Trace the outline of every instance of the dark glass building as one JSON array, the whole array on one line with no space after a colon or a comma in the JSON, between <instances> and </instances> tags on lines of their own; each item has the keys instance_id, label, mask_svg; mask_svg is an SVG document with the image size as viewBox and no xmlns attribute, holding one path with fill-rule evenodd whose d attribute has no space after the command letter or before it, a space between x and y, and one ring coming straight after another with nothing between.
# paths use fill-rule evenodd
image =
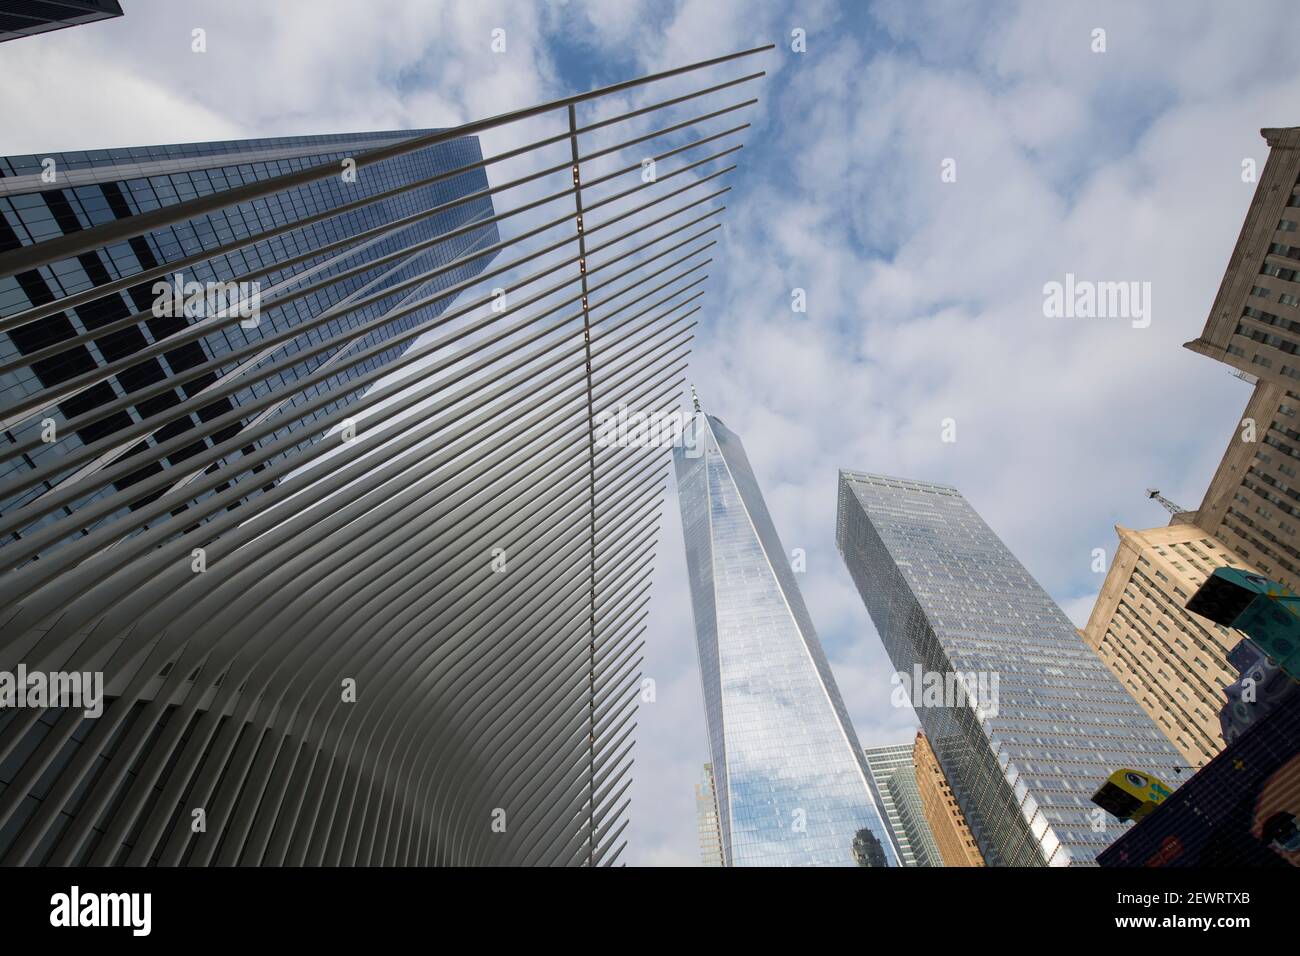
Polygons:
<instances>
[{"instance_id":1,"label":"dark glass building","mask_svg":"<svg viewBox=\"0 0 1300 956\"><path fill-rule=\"evenodd\" d=\"M117 0L16 0L0 4L0 42L12 40L79 25L122 16L123 12Z\"/></svg>"},{"instance_id":2,"label":"dark glass building","mask_svg":"<svg viewBox=\"0 0 1300 956\"><path fill-rule=\"evenodd\" d=\"M909 696L983 856L988 865L1087 865L1128 826L1101 814L1090 797L1113 770L1125 767L1145 770L1174 786L1180 755L1083 640L1072 623L955 488L926 482L840 471L837 544L899 677L912 683ZM967 675L967 684L948 680L956 674Z\"/></svg>"},{"instance_id":3,"label":"dark glass building","mask_svg":"<svg viewBox=\"0 0 1300 956\"><path fill-rule=\"evenodd\" d=\"M40 416L5 423L5 442L18 445L52 424L58 439L4 463L0 483L32 469L233 380L262 363L276 362L480 273L495 256L490 252L420 284L384 293L401 282L499 241L495 222L463 232L420 251L395 253L493 215L484 171L475 169L164 275L0 333L0 364L43 350L54 354L0 374L0 409L100 367L142 356L111 377L69 396ZM0 158L0 253L327 161L339 163L340 175L222 210L0 280L0 319L195 256L201 252L482 160L476 136L431 146L348 174L343 162L357 153L431 130L294 137L111 149ZM307 445L321 434L312 424L357 398L346 382L387 363L406 346L396 345L304 393L288 389L284 405L258 414L284 417L284 427L254 444L266 444L293 432ZM95 471L128 456L150 457L147 450L272 391L267 381L249 381L248 386L174 419L145 439L127 442L62 476L82 481ZM191 475L184 461L238 434L241 426L233 423L151 463L17 533L23 534L169 467L182 482ZM429 321L452 303L450 296L279 373L284 385ZM222 357L362 298L365 304L292 339L225 363ZM210 319L223 304L251 317L199 338L169 347L160 340ZM256 289L247 283L225 298L200 303L174 294L178 278L210 287L255 275ZM465 196L466 202L376 238L350 240L371 230ZM0 514L25 505L53 486L48 482L0 501ZM63 422L111 405L112 415L65 436ZM58 342L133 318L87 344L57 350ZM298 421L293 408L328 390L335 398ZM259 473L287 452L252 467ZM133 510L156 496L132 501Z\"/></svg>"}]
</instances>

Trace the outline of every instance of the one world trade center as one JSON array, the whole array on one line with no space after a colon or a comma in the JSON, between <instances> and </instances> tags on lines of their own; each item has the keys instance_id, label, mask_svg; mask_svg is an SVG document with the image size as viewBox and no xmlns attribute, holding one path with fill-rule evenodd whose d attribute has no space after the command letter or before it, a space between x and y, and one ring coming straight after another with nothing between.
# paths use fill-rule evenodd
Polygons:
<instances>
[{"instance_id":1,"label":"one world trade center","mask_svg":"<svg viewBox=\"0 0 1300 956\"><path fill-rule=\"evenodd\" d=\"M740 440L717 418L700 413L697 401L695 415L674 454L700 666L724 860L727 866L899 866L898 854L883 820L867 764Z\"/></svg>"}]
</instances>

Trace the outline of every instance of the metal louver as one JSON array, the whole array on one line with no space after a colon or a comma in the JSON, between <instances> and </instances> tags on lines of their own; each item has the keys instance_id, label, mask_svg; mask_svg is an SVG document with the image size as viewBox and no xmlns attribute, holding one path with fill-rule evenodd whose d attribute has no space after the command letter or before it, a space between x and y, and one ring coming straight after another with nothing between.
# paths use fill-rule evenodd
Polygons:
<instances>
[{"instance_id":1,"label":"metal louver","mask_svg":"<svg viewBox=\"0 0 1300 956\"><path fill-rule=\"evenodd\" d=\"M611 865L624 849L644 624L668 457L664 448L599 445L595 422L621 404L651 412L676 408L726 187L759 73L736 71L765 46L448 129L403 136L345 158L359 181L426 151L481 136L482 159L319 207L303 203L304 191L342 175L337 156L148 206L138 203L0 251L0 414L7 432L0 501L0 672L104 674L105 711L94 718L71 706L0 709L0 862L9 865ZM267 285L260 326L230 345L241 316L230 304L159 331L144 291L176 274ZM82 202L109 179L74 168L65 184L0 180L0 197ZM499 181L402 214L393 201L496 168ZM131 373L156 360L167 376L139 384Z\"/></svg>"}]
</instances>

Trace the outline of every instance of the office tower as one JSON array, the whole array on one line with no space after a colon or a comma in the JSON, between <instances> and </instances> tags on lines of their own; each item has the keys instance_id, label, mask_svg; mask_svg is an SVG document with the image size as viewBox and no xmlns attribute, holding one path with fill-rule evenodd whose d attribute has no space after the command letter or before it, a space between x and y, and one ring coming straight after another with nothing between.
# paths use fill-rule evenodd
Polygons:
<instances>
[{"instance_id":1,"label":"office tower","mask_svg":"<svg viewBox=\"0 0 1300 956\"><path fill-rule=\"evenodd\" d=\"M1096 830L1089 796L1120 766L1146 770L1163 780L1174 780L1181 757L1081 638L1075 627L954 488L925 482L840 471L837 531L838 546L898 673L921 675L925 688L912 687L911 701L984 859L988 865L1092 865L1097 851L1118 835L1123 825L1110 818Z\"/></svg>"},{"instance_id":2,"label":"office tower","mask_svg":"<svg viewBox=\"0 0 1300 956\"><path fill-rule=\"evenodd\" d=\"M864 752L885 816L898 848L901 861L904 866L931 866L942 865L938 857L938 850L924 818L912 760L912 746L904 744L870 748L866 748Z\"/></svg>"},{"instance_id":3,"label":"office tower","mask_svg":"<svg viewBox=\"0 0 1300 956\"><path fill-rule=\"evenodd\" d=\"M182 147L173 155L93 153L7 168L0 182L19 217L4 216L19 242L0 253L0 332L48 331L0 358L8 436L0 501L21 501L0 513L0 674L46 674L77 695L0 709L0 865L614 865L624 852L648 589L670 456L665 448L595 441L601 418L624 405L665 414L677 405L725 176L745 123L717 103L762 73L735 74L752 50L442 130ZM229 287L263 282L254 316L229 308ZM152 312L178 271L187 278L180 315ZM669 109L675 120L647 138L642 125ZM657 178L640 178L648 150L660 158ZM498 147L485 156L471 137L490 132ZM629 114L621 97L644 87L646 98Z\"/></svg>"},{"instance_id":4,"label":"office tower","mask_svg":"<svg viewBox=\"0 0 1300 956\"><path fill-rule=\"evenodd\" d=\"M1185 346L1259 380L1198 511L1176 517L1172 523L1194 522L1273 579L1293 589L1300 587L1300 507L1295 480L1300 468L1300 425L1295 416L1300 404L1300 275L1300 127L1260 130L1269 151L1243 225L1201 335Z\"/></svg>"},{"instance_id":5,"label":"office tower","mask_svg":"<svg viewBox=\"0 0 1300 956\"><path fill-rule=\"evenodd\" d=\"M1182 755L1188 767L1200 767L1224 747L1218 712L1224 703L1224 689L1237 678L1227 657L1244 635L1186 610L1186 603L1216 567L1233 566L1253 570L1202 529L1188 523L1142 531L1116 526L1120 543L1082 636Z\"/></svg>"},{"instance_id":6,"label":"office tower","mask_svg":"<svg viewBox=\"0 0 1300 956\"><path fill-rule=\"evenodd\" d=\"M953 867L981 867L985 865L979 849L935 754L924 733L918 731L911 752L917 786L924 817L935 842L943 866Z\"/></svg>"},{"instance_id":7,"label":"office tower","mask_svg":"<svg viewBox=\"0 0 1300 956\"><path fill-rule=\"evenodd\" d=\"M1201 336L1184 346L1285 389L1300 383L1300 363L1291 358L1300 343L1300 287L1296 287L1296 270L1300 269L1300 127L1261 129L1269 151L1243 225Z\"/></svg>"},{"instance_id":8,"label":"office tower","mask_svg":"<svg viewBox=\"0 0 1300 956\"><path fill-rule=\"evenodd\" d=\"M1240 735L1166 799L1098 856L1098 864L1109 867L1300 867L1300 745L1300 695L1291 694L1253 728Z\"/></svg>"},{"instance_id":9,"label":"office tower","mask_svg":"<svg viewBox=\"0 0 1300 956\"><path fill-rule=\"evenodd\" d=\"M897 851L880 813L870 773L780 541L739 438L718 419L699 412L698 404L685 440L673 449L686 553L725 863L729 866L899 865Z\"/></svg>"},{"instance_id":10,"label":"office tower","mask_svg":"<svg viewBox=\"0 0 1300 956\"><path fill-rule=\"evenodd\" d=\"M3 479L41 474L21 492L0 497L0 513L24 507L68 475L81 482L116 466L117 474L98 491L65 503L66 515L166 469L180 483L192 483L196 469L184 462L268 419L279 425L222 460L229 462L294 433L301 441L251 466L256 475L322 436L314 426L360 396L348 383L391 362L411 341L400 337L433 321L493 259L499 238L477 138L459 137L385 160L346 180L343 173L92 249L64 262L0 279L0 315L42 314L0 336L4 406L10 408L54 389L61 399L27 420L8 414L6 438L11 448L40 435L47 420L65 440L38 444L5 464ZM129 148L0 158L0 252L127 221L132 217L302 169L310 163L342 164L358 153L438 131L424 130ZM245 290L223 299L228 311L247 301L240 320L202 338L194 327L221 310L175 289L197 281ZM244 416L237 411L265 399L270 387L247 372L277 361L285 389L283 402ZM59 460L117 433L128 436L86 462L60 470ZM223 255L215 251L261 229L274 237ZM318 392L333 398L301 418L292 413ZM143 464L151 448L193 435L153 463ZM114 519L152 500L144 495L87 527ZM50 521L49 516L9 532L10 541L30 534ZM175 408L152 434L132 426ZM320 220L293 234L274 234L307 215ZM311 375L323 381L297 395L292 384ZM198 427L219 418L226 423L203 438ZM434 182L383 199L385 192L437 178ZM295 337L307 317L328 317ZM59 311L52 304L69 297L82 303ZM262 485L251 483L241 502L262 493ZM359 208L348 207L370 196L379 200ZM425 281L413 281L435 265L437 272ZM124 466L134 456L143 462L138 470ZM152 281L128 281L139 274L158 276Z\"/></svg>"},{"instance_id":11,"label":"office tower","mask_svg":"<svg viewBox=\"0 0 1300 956\"><path fill-rule=\"evenodd\" d=\"M1228 547L1241 563L1249 563L1267 576L1293 589L1300 587L1300 502L1292 489L1300 469L1300 395L1260 377L1228 443L1227 449L1197 510L1174 515L1170 525L1191 524L1201 528Z\"/></svg>"},{"instance_id":12,"label":"office tower","mask_svg":"<svg viewBox=\"0 0 1300 956\"><path fill-rule=\"evenodd\" d=\"M26 37L74 26L122 16L123 12L117 0L22 0L18 3L8 3L0 13L0 42Z\"/></svg>"},{"instance_id":13,"label":"office tower","mask_svg":"<svg viewBox=\"0 0 1300 956\"><path fill-rule=\"evenodd\" d=\"M698 838L701 857L701 865L709 867L723 867L722 842L715 791L715 785L712 764L705 763L701 782L696 784L695 793L697 816Z\"/></svg>"},{"instance_id":14,"label":"office tower","mask_svg":"<svg viewBox=\"0 0 1300 956\"><path fill-rule=\"evenodd\" d=\"M918 867L938 867L946 865L927 819L910 747L907 764L896 768L892 773L886 785L897 813L901 829L912 849Z\"/></svg>"}]
</instances>

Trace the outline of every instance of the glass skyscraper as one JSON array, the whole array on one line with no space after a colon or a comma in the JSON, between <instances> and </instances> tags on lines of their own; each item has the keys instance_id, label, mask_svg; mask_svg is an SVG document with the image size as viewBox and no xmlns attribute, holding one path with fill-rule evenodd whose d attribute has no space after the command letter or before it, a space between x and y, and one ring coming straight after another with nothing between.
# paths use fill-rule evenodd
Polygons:
<instances>
[{"instance_id":1,"label":"glass skyscraper","mask_svg":"<svg viewBox=\"0 0 1300 956\"><path fill-rule=\"evenodd\" d=\"M888 824L893 832L903 866L923 867L942 866L941 856L925 818L915 774L912 743L869 748L864 751Z\"/></svg>"},{"instance_id":2,"label":"glass skyscraper","mask_svg":"<svg viewBox=\"0 0 1300 956\"><path fill-rule=\"evenodd\" d=\"M913 689L912 702L986 861L991 865L1087 865L1128 826L1102 814L1089 798L1112 771L1124 767L1145 770L1176 787L1181 757L1080 636L1072 623L955 488L934 484L841 470L836 542L899 675L982 675L995 690L992 700L962 697L931 707Z\"/></svg>"},{"instance_id":3,"label":"glass skyscraper","mask_svg":"<svg viewBox=\"0 0 1300 956\"><path fill-rule=\"evenodd\" d=\"M130 441L63 476L81 481L90 473L155 446L269 393L273 386L248 370L293 355L479 274L496 254L492 251L415 285L401 283L499 241L495 222L474 229L471 224L494 214L482 167L330 217L329 210L482 161L478 138L464 137L382 161L347 175L347 158L430 130L273 138L0 157L0 253L325 162L338 162L341 174L226 208L58 262L0 279L0 318L115 283L121 289L0 333L0 363L14 367L0 375L0 408L138 353L142 358L109 378L65 398L42 415L6 421L5 438L11 446L30 440L50 419L60 437L4 464L1 483L245 375L246 386L174 419L143 440ZM171 285L180 282L225 283L256 276L259 304L256 319L226 324L219 332L167 347L164 339L214 320L209 316L159 308L158 281ZM287 389L284 403L256 414L255 421L278 415L286 424L243 450L299 432L301 448L321 435L313 423L354 400L361 390L347 390L346 382L389 362L405 349L394 346L302 393ZM278 373L283 384L346 362L348 356L426 323L450 306L455 293ZM184 461L236 436L254 415L155 461L22 530L24 535L168 467L180 482L192 476ZM322 221L183 267L202 253L311 216ZM336 309L338 317L261 351L252 346ZM112 414L66 437L63 422L112 405ZM46 492L45 483L0 501L0 513L8 513ZM338 397L299 421L293 409L326 392ZM58 342L114 326L89 344L57 350ZM123 281L180 262L159 280ZM26 365L12 361L43 350L51 353ZM289 451L252 466L254 473L293 453ZM421 212L460 199L464 202L428 216ZM384 234L379 229L409 217L410 224ZM133 501L132 510L154 499L156 494ZM250 481L250 497L262 491Z\"/></svg>"},{"instance_id":4,"label":"glass skyscraper","mask_svg":"<svg viewBox=\"0 0 1300 956\"><path fill-rule=\"evenodd\" d=\"M5 3L0 11L0 42L38 35L55 30L122 16L123 12L118 0L22 0L16 3Z\"/></svg>"},{"instance_id":5,"label":"glass skyscraper","mask_svg":"<svg viewBox=\"0 0 1300 956\"><path fill-rule=\"evenodd\" d=\"M915 764L910 761L907 765L896 768L891 774L884 788L889 795L898 818L898 828L901 832L900 841L905 838L912 850L917 867L941 867L945 865L942 854L926 816L923 800L920 791Z\"/></svg>"},{"instance_id":6,"label":"glass skyscraper","mask_svg":"<svg viewBox=\"0 0 1300 956\"><path fill-rule=\"evenodd\" d=\"M870 772L740 440L719 419L696 412L686 441L673 449L724 857L727 866L808 866L901 865L891 834L883 821Z\"/></svg>"}]
</instances>

